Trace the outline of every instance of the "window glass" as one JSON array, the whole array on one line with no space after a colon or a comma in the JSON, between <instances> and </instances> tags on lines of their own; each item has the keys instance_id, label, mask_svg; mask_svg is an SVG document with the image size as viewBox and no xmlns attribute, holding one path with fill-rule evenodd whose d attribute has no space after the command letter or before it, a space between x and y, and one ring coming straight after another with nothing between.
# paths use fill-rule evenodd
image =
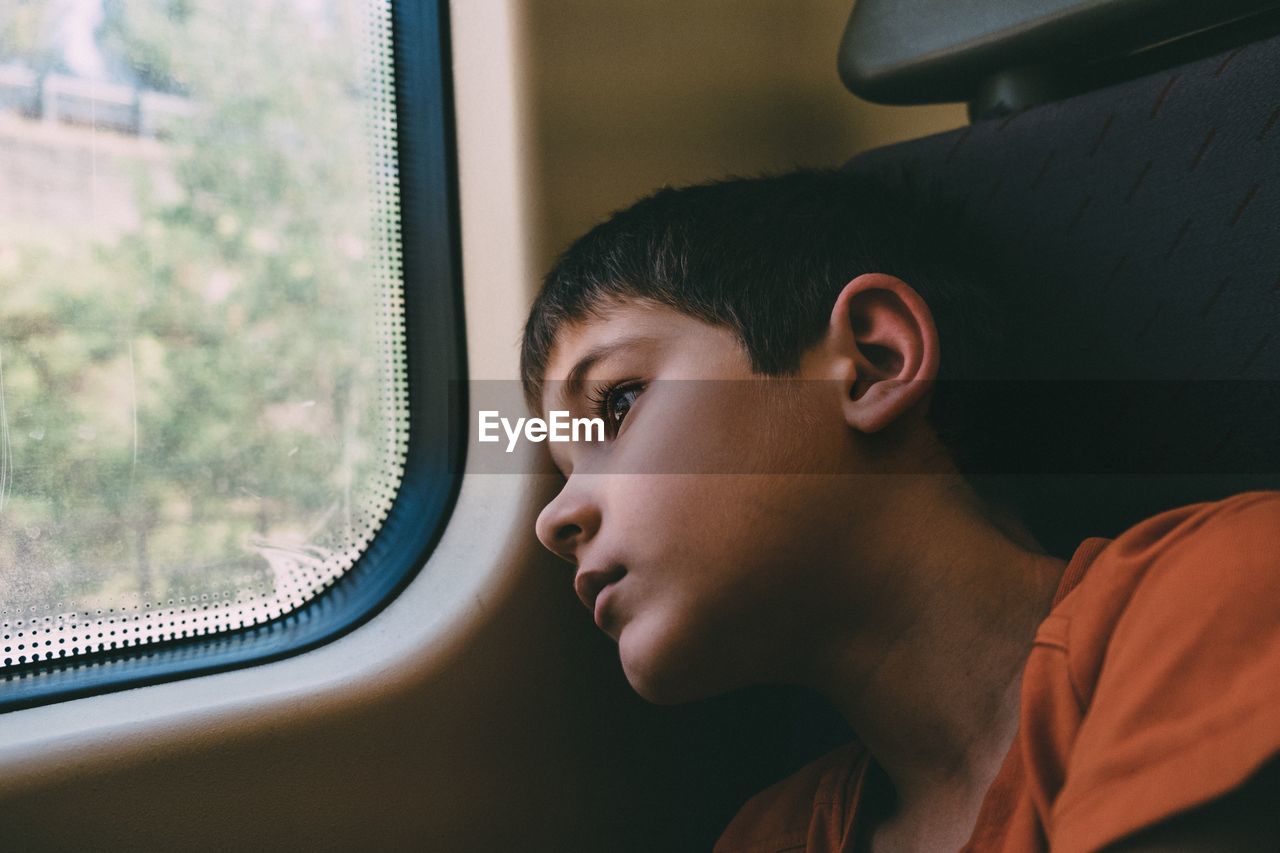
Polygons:
<instances>
[{"instance_id":1,"label":"window glass","mask_svg":"<svg viewBox=\"0 0 1280 853\"><path fill-rule=\"evenodd\" d=\"M258 625L304 605L354 564L387 515L402 474L407 434L394 105L389 3L381 0L31 0L0 5L0 624L0 667Z\"/></svg>"}]
</instances>

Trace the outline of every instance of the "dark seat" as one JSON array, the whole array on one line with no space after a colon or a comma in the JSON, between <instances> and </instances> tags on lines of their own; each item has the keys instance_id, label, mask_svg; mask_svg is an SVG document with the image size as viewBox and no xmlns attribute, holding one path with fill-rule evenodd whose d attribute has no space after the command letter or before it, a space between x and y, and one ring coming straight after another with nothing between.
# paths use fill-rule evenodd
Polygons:
<instances>
[{"instance_id":1,"label":"dark seat","mask_svg":"<svg viewBox=\"0 0 1280 853\"><path fill-rule=\"evenodd\" d=\"M868 152L846 167L877 176L953 220L992 249L1016 312L1015 381L986 392L1017 404L1006 412L993 473L1014 475L1006 485L1034 531L1050 550L1066 554L1085 535L1111 535L1160 509L1255 488L1280 488L1280 129L1280 37L1274 37L1183 66L961 129Z\"/></svg>"}]
</instances>

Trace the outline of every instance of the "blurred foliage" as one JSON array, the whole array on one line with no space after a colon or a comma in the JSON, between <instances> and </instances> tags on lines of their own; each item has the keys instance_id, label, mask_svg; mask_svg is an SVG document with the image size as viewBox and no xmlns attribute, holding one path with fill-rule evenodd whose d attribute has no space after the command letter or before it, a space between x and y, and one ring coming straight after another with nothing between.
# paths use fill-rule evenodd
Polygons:
<instances>
[{"instance_id":1,"label":"blurred foliage","mask_svg":"<svg viewBox=\"0 0 1280 853\"><path fill-rule=\"evenodd\" d=\"M46 30L51 22L46 3L36 3L19 0L8 5L0 14L0 61L11 60L20 60L39 70L45 70L56 67L57 52Z\"/></svg>"},{"instance_id":2,"label":"blurred foliage","mask_svg":"<svg viewBox=\"0 0 1280 853\"><path fill-rule=\"evenodd\" d=\"M311 547L341 518L352 518L361 488L383 474L388 428L377 407L388 348L377 332L383 298L374 285L376 253L362 41L364 3L297 0L227 3L216 0L103 0L94 36L115 81L189 99L195 111L167 132L163 181L145 164L130 169L138 225L121 232L83 238L60 235L58 221L44 222L44 235L15 241L0 230L0 381L4 472L0 484L0 608L10 611L41 601L66 609L137 597L152 601L249 584L271 586L271 574L255 542ZM57 18L68 2L21 2L0 14L0 60L17 58L36 70L59 69Z\"/></svg>"}]
</instances>

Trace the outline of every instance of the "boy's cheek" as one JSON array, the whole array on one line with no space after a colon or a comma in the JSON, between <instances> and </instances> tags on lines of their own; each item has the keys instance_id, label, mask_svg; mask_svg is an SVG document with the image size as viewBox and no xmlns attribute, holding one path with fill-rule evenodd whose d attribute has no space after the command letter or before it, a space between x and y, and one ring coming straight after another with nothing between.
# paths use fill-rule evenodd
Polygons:
<instances>
[{"instance_id":1,"label":"boy's cheek","mask_svg":"<svg viewBox=\"0 0 1280 853\"><path fill-rule=\"evenodd\" d=\"M737 475L764 472L775 466L776 454L771 452L772 432L761 418L760 406L751 406L760 396L751 382L741 381L673 381L654 383L637 404L635 419L611 453L608 467L614 471L650 474L704 475Z\"/></svg>"},{"instance_id":2,"label":"boy's cheek","mask_svg":"<svg viewBox=\"0 0 1280 853\"><path fill-rule=\"evenodd\" d=\"M683 415L654 425L644 424L645 429L636 429L626 436L610 462L610 467L622 472L630 472L647 475L709 475L741 472L741 460L735 450L732 438L724 435L712 424L700 422L688 412Z\"/></svg>"}]
</instances>

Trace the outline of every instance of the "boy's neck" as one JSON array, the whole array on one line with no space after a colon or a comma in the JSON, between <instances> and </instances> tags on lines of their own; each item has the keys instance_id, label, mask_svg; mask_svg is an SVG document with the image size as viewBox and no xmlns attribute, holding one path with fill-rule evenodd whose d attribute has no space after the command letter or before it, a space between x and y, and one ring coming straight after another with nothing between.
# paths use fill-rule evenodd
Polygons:
<instances>
[{"instance_id":1,"label":"boy's neck","mask_svg":"<svg viewBox=\"0 0 1280 853\"><path fill-rule=\"evenodd\" d=\"M940 797L973 804L974 815L1011 745L1017 729L1021 677L1037 627L1048 612L1066 562L1041 553L1026 530L1009 531L1008 517L995 521L975 499L955 499L956 491L939 480L936 485L918 484L902 506L919 508L891 540L860 541L855 558L887 580L873 625L833 626L815 657L822 663L810 683L834 702L892 782L902 811L916 802L937 802ZM850 603L866 590L849 589Z\"/></svg>"}]
</instances>

